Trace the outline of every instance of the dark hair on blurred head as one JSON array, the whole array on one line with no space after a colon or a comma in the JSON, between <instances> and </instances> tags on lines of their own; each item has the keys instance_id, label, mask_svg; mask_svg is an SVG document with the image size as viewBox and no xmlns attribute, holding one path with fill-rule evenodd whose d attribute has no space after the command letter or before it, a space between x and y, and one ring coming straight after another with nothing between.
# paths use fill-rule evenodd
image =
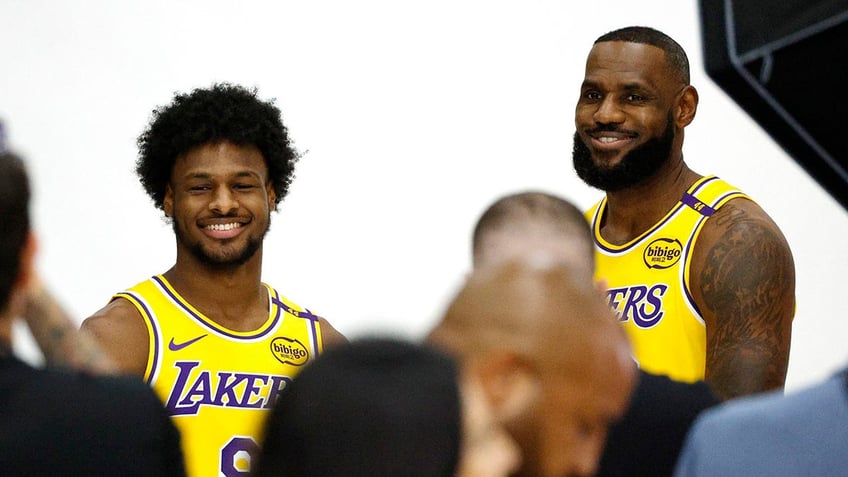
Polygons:
<instances>
[{"instance_id":1,"label":"dark hair on blurred head","mask_svg":"<svg viewBox=\"0 0 848 477\"><path fill-rule=\"evenodd\" d=\"M263 447L255 477L286 476L334 477L343 475L347 477L451 477L455 474L459 455L461 424L458 372L452 359L436 349L391 338L361 338L343 346L329 349L308 366L286 387L267 421Z\"/></svg>"},{"instance_id":2,"label":"dark hair on blurred head","mask_svg":"<svg viewBox=\"0 0 848 477\"><path fill-rule=\"evenodd\" d=\"M9 152L0 151L0 310L5 309L8 303L13 285L18 278L20 271L22 254L30 229L30 220L29 209L31 192L26 170L21 158Z\"/></svg>"},{"instance_id":3,"label":"dark hair on blurred head","mask_svg":"<svg viewBox=\"0 0 848 477\"><path fill-rule=\"evenodd\" d=\"M196 89L188 94L177 94L169 105L155 109L148 127L138 138L139 156L136 165L136 171L143 186L158 208L162 208L166 189L175 161L195 148L208 144L227 142L240 146L255 146L263 155L278 203L284 198L288 191L299 155L290 140L287 129L283 124L280 111L272 101L259 100L256 88L250 90L238 85L219 83L207 89Z\"/></svg>"}]
</instances>

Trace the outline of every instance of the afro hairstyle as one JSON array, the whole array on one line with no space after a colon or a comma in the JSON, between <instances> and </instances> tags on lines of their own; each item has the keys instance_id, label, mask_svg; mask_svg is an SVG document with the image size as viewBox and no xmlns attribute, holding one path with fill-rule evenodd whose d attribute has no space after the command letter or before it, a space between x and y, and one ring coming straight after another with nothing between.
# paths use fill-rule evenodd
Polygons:
<instances>
[{"instance_id":1,"label":"afro hairstyle","mask_svg":"<svg viewBox=\"0 0 848 477\"><path fill-rule=\"evenodd\" d=\"M281 113L272 100L264 101L257 98L257 90L227 83L217 83L206 89L198 88L187 94L177 93L170 104L153 110L148 127L138 138L139 156L136 163L136 172L144 189L153 200L157 208L162 209L167 185L176 159L196 148L208 144L227 142L240 146L254 146L260 150L268 168L268 172L278 203L285 197L294 175L294 166L300 156L294 147L282 122Z\"/></svg>"}]
</instances>

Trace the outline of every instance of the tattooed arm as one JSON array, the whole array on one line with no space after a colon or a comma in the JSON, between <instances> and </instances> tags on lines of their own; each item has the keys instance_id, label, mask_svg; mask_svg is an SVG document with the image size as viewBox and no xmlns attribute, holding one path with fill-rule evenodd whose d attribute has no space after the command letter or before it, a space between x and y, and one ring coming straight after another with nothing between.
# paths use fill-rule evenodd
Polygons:
<instances>
[{"instance_id":1,"label":"tattooed arm","mask_svg":"<svg viewBox=\"0 0 848 477\"><path fill-rule=\"evenodd\" d=\"M73 369L98 374L115 373L117 369L114 363L101 349L91 336L79 329L37 277L33 277L26 293L26 306L23 318L42 352L48 365Z\"/></svg>"},{"instance_id":2,"label":"tattooed arm","mask_svg":"<svg viewBox=\"0 0 848 477\"><path fill-rule=\"evenodd\" d=\"M758 205L747 199L736 199L729 202L707 221L698 239L690 272L691 290L705 320L707 344L705 378L724 399L783 387L787 371L791 336L791 325L795 309L795 275L793 258L787 242L778 227Z\"/></svg>"}]
</instances>

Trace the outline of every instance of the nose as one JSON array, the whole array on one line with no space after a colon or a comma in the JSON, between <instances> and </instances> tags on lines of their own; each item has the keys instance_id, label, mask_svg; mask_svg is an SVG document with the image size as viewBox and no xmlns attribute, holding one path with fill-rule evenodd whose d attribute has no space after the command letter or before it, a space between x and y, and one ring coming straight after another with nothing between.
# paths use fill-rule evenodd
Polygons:
<instances>
[{"instance_id":1,"label":"nose","mask_svg":"<svg viewBox=\"0 0 848 477\"><path fill-rule=\"evenodd\" d=\"M210 209L217 214L226 215L239 208L239 204L232 190L227 187L217 187L214 191L209 206Z\"/></svg>"},{"instance_id":2,"label":"nose","mask_svg":"<svg viewBox=\"0 0 848 477\"><path fill-rule=\"evenodd\" d=\"M594 113L593 118L596 123L601 124L617 124L623 122L625 118L623 110L619 106L615 98L611 95L607 95L602 99Z\"/></svg>"}]
</instances>

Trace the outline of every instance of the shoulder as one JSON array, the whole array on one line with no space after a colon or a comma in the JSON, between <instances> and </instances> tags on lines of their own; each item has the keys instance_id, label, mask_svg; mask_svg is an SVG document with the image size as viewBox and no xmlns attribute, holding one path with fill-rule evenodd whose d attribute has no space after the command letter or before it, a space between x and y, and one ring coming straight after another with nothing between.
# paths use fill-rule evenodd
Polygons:
<instances>
[{"instance_id":1,"label":"shoulder","mask_svg":"<svg viewBox=\"0 0 848 477\"><path fill-rule=\"evenodd\" d=\"M842 379L832 378L816 386L784 395L782 391L774 391L754 396L736 398L703 413L696 421L691 434L692 445L712 449L717 454L728 452L740 453L744 448L753 453L767 453L794 452L793 448L801 441L817 435L821 446L828 439L838 439L843 442L848 435L848 398Z\"/></svg>"},{"instance_id":2,"label":"shoulder","mask_svg":"<svg viewBox=\"0 0 848 477\"><path fill-rule=\"evenodd\" d=\"M308 309L300 306L291 301L274 288L266 284L282 305L291 311L297 316L317 321L321 337L322 347L325 348L347 343L348 341L346 337L332 326L328 320L322 316L314 314Z\"/></svg>"},{"instance_id":3,"label":"shoulder","mask_svg":"<svg viewBox=\"0 0 848 477\"><path fill-rule=\"evenodd\" d=\"M85 332L90 333L116 362L121 370L134 374L143 375L147 364L148 342L148 330L143 318L134 305L125 299L115 298L108 304L83 321L81 328Z\"/></svg>"},{"instance_id":4,"label":"shoulder","mask_svg":"<svg viewBox=\"0 0 848 477\"><path fill-rule=\"evenodd\" d=\"M31 369L29 379L4 396L5 410L20 417L6 424L16 433L15 443L8 442L0 451L0 459L21 471L18 475L181 475L182 455L179 449L179 435L154 391L136 376L97 376L63 370ZM7 461L8 452L16 452L15 459Z\"/></svg>"},{"instance_id":5,"label":"shoulder","mask_svg":"<svg viewBox=\"0 0 848 477\"><path fill-rule=\"evenodd\" d=\"M698 302L703 303L699 298L701 294L713 296L728 288L743 289L755 289L767 287L773 299L785 299L790 309L794 302L794 262L788 242L778 226L760 206L748 198L737 198L731 200L718 209L704 224L695 244L692 261L692 275L693 291Z\"/></svg>"},{"instance_id":6,"label":"shoulder","mask_svg":"<svg viewBox=\"0 0 848 477\"><path fill-rule=\"evenodd\" d=\"M319 316L318 321L321 330L322 342L324 349L348 343L347 338L340 332L333 327L327 319Z\"/></svg>"},{"instance_id":7,"label":"shoulder","mask_svg":"<svg viewBox=\"0 0 848 477\"><path fill-rule=\"evenodd\" d=\"M734 244L744 244L763 240L789 252L788 244L781 230L768 214L754 201L746 197L740 197L731 200L719 208L715 212L705 223L698 240L698 247L719 243Z\"/></svg>"}]
</instances>

